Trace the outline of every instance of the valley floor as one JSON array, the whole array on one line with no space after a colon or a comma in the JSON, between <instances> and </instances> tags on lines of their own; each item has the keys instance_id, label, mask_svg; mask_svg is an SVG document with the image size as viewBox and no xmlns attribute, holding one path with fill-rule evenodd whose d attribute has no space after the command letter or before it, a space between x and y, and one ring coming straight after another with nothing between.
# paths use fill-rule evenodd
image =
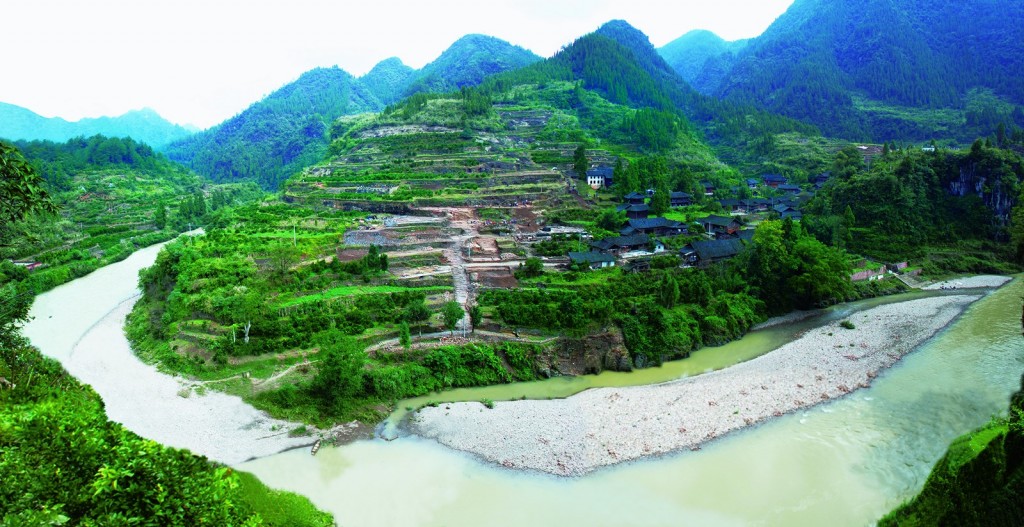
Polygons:
<instances>
[{"instance_id":1,"label":"valley floor","mask_svg":"<svg viewBox=\"0 0 1024 527\"><path fill-rule=\"evenodd\" d=\"M757 359L719 371L652 386L592 389L565 399L497 402L491 410L478 403L454 403L424 408L415 414L408 426L416 433L456 449L472 453L509 468L522 468L569 476L582 475L602 466L683 449L699 449L701 444L729 432L790 412L837 398L867 386L880 373L952 322L981 295L957 295L934 297L880 306L850 316L851 330L834 323L807 331L801 338ZM959 287L995 287L1010 280L1003 277L981 277L963 280Z\"/></svg>"}]
</instances>

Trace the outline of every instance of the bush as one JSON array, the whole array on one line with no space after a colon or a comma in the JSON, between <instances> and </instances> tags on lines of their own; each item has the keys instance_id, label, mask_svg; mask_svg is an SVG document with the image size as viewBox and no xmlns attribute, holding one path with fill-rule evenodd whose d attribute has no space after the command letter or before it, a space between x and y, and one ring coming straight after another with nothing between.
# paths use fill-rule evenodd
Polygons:
<instances>
[{"instance_id":1,"label":"bush","mask_svg":"<svg viewBox=\"0 0 1024 527\"><path fill-rule=\"evenodd\" d=\"M844 328L847 329L851 329L849 330L855 329L855 327L854 323L849 320L842 320L839 325Z\"/></svg>"}]
</instances>

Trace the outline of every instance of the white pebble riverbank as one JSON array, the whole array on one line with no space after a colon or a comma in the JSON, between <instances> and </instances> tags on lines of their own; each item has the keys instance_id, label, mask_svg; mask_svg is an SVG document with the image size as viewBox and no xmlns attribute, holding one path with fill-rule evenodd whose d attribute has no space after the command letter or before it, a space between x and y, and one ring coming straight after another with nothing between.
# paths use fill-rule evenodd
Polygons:
<instances>
[{"instance_id":1,"label":"white pebble riverbank","mask_svg":"<svg viewBox=\"0 0 1024 527\"><path fill-rule=\"evenodd\" d=\"M491 410L478 403L453 403L421 409L408 425L413 432L459 450L469 452L506 467L532 469L565 476L581 475L602 466L698 446L719 436L782 414L833 399L870 384L874 377L950 323L980 295L958 295L927 298L876 307L850 316L855 329L845 329L835 322L808 331L798 339L756 359L726 369L653 386L592 389L565 399L497 402Z\"/></svg>"},{"instance_id":2,"label":"white pebble riverbank","mask_svg":"<svg viewBox=\"0 0 1024 527\"><path fill-rule=\"evenodd\" d=\"M955 289L990 288L1000 287L1011 280L1010 277L994 275L977 275L948 280L939 282L923 287L924 290Z\"/></svg>"}]
</instances>

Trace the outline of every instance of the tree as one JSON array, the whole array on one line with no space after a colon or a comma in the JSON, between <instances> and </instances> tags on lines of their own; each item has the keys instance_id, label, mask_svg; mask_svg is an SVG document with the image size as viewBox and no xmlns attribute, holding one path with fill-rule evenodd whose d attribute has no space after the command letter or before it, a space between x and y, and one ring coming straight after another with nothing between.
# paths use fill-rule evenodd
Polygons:
<instances>
[{"instance_id":1,"label":"tree","mask_svg":"<svg viewBox=\"0 0 1024 527\"><path fill-rule=\"evenodd\" d=\"M407 321L402 321L399 326L399 341L403 348L407 350L410 348L411 342L411 337L409 325Z\"/></svg>"},{"instance_id":2,"label":"tree","mask_svg":"<svg viewBox=\"0 0 1024 527\"><path fill-rule=\"evenodd\" d=\"M33 213L53 214L57 209L42 186L43 181L15 147L0 141L0 248L8 243L7 227ZM21 324L28 321L28 314L34 295L26 286L24 271L4 261L0 269L0 349L11 347L21 340L19 329Z\"/></svg>"},{"instance_id":3,"label":"tree","mask_svg":"<svg viewBox=\"0 0 1024 527\"><path fill-rule=\"evenodd\" d=\"M650 213L656 216L661 216L668 212L670 205L670 192L666 177L662 175L655 180L655 191L650 202Z\"/></svg>"},{"instance_id":4,"label":"tree","mask_svg":"<svg viewBox=\"0 0 1024 527\"><path fill-rule=\"evenodd\" d=\"M466 315L462 307L458 302L453 300L446 303L442 308L442 317L444 322L445 328L454 333L454 330L459 321Z\"/></svg>"},{"instance_id":5,"label":"tree","mask_svg":"<svg viewBox=\"0 0 1024 527\"><path fill-rule=\"evenodd\" d=\"M863 158L859 150L853 146L842 148L835 156L832 167L832 177L842 180L847 180L864 169L864 163Z\"/></svg>"},{"instance_id":6,"label":"tree","mask_svg":"<svg viewBox=\"0 0 1024 527\"><path fill-rule=\"evenodd\" d=\"M154 223L158 230L162 230L166 227L167 221L167 212L165 204L162 202L157 205L156 210L154 214Z\"/></svg>"},{"instance_id":7,"label":"tree","mask_svg":"<svg viewBox=\"0 0 1024 527\"><path fill-rule=\"evenodd\" d=\"M842 231L842 247L849 247L853 241L852 230L855 225L855 217L850 205L847 205L845 210Z\"/></svg>"},{"instance_id":8,"label":"tree","mask_svg":"<svg viewBox=\"0 0 1024 527\"><path fill-rule=\"evenodd\" d=\"M420 300L410 304L406 307L402 317L406 322L421 322L427 320L430 316L430 311L426 306L422 297Z\"/></svg>"},{"instance_id":9,"label":"tree","mask_svg":"<svg viewBox=\"0 0 1024 527\"><path fill-rule=\"evenodd\" d=\"M671 309L677 305L680 299L680 289L678 283L670 273L665 273L658 290L657 296L660 306Z\"/></svg>"},{"instance_id":10,"label":"tree","mask_svg":"<svg viewBox=\"0 0 1024 527\"><path fill-rule=\"evenodd\" d=\"M531 278L543 275L543 262L538 257L531 257L526 259L524 263L521 263L519 268L515 273L518 278Z\"/></svg>"},{"instance_id":11,"label":"tree","mask_svg":"<svg viewBox=\"0 0 1024 527\"><path fill-rule=\"evenodd\" d=\"M582 142L574 152L573 163L573 168L578 178L582 179L586 178L587 169L589 168L589 163L586 154L586 145Z\"/></svg>"},{"instance_id":12,"label":"tree","mask_svg":"<svg viewBox=\"0 0 1024 527\"><path fill-rule=\"evenodd\" d=\"M0 141L0 224L7 224L22 220L28 215L34 213L55 213L57 209L44 189L42 179L25 159L16 147ZM0 239L0 244L5 240Z\"/></svg>"},{"instance_id":13,"label":"tree","mask_svg":"<svg viewBox=\"0 0 1024 527\"><path fill-rule=\"evenodd\" d=\"M632 163L623 170L621 176L615 174L613 183L615 195L621 199L630 193L641 190L641 183L639 169L637 163Z\"/></svg>"},{"instance_id":14,"label":"tree","mask_svg":"<svg viewBox=\"0 0 1024 527\"><path fill-rule=\"evenodd\" d=\"M289 243L279 242L269 248L268 256L272 275L276 281L284 282L291 268L299 261L300 253L298 249Z\"/></svg>"},{"instance_id":15,"label":"tree","mask_svg":"<svg viewBox=\"0 0 1024 527\"><path fill-rule=\"evenodd\" d=\"M363 393L364 369L367 358L365 351L353 340L349 338L343 338L324 347L320 353L320 359L317 373L311 381L309 387L310 392L329 408L336 408L345 404L346 400L353 398Z\"/></svg>"},{"instance_id":16,"label":"tree","mask_svg":"<svg viewBox=\"0 0 1024 527\"><path fill-rule=\"evenodd\" d=\"M469 311L470 320L472 327L472 331L475 333L476 326L479 325L482 320L483 315L482 312L482 308L478 305L473 305Z\"/></svg>"},{"instance_id":17,"label":"tree","mask_svg":"<svg viewBox=\"0 0 1024 527\"><path fill-rule=\"evenodd\" d=\"M618 231L627 220L625 211L618 211L614 209L607 209L597 219L596 224L599 228L610 231Z\"/></svg>"}]
</instances>

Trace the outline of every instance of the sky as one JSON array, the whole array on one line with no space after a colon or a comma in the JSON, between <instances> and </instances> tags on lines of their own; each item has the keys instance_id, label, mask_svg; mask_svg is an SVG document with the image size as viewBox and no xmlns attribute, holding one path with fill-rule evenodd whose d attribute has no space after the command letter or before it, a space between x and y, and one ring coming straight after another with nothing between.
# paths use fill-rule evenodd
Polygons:
<instances>
[{"instance_id":1,"label":"sky","mask_svg":"<svg viewBox=\"0 0 1024 527\"><path fill-rule=\"evenodd\" d=\"M311 68L337 66L359 77L380 61L395 56L416 69L433 60L460 37L474 32L498 37L545 57L611 19L623 19L647 34L658 48L693 29L708 29L729 40L759 36L794 0L191 0L33 0L4 2L0 49L5 49L0 87L0 102L22 106L44 116L77 120L84 117L115 116L136 109L150 107L172 122L206 128L233 116Z\"/></svg>"}]
</instances>

